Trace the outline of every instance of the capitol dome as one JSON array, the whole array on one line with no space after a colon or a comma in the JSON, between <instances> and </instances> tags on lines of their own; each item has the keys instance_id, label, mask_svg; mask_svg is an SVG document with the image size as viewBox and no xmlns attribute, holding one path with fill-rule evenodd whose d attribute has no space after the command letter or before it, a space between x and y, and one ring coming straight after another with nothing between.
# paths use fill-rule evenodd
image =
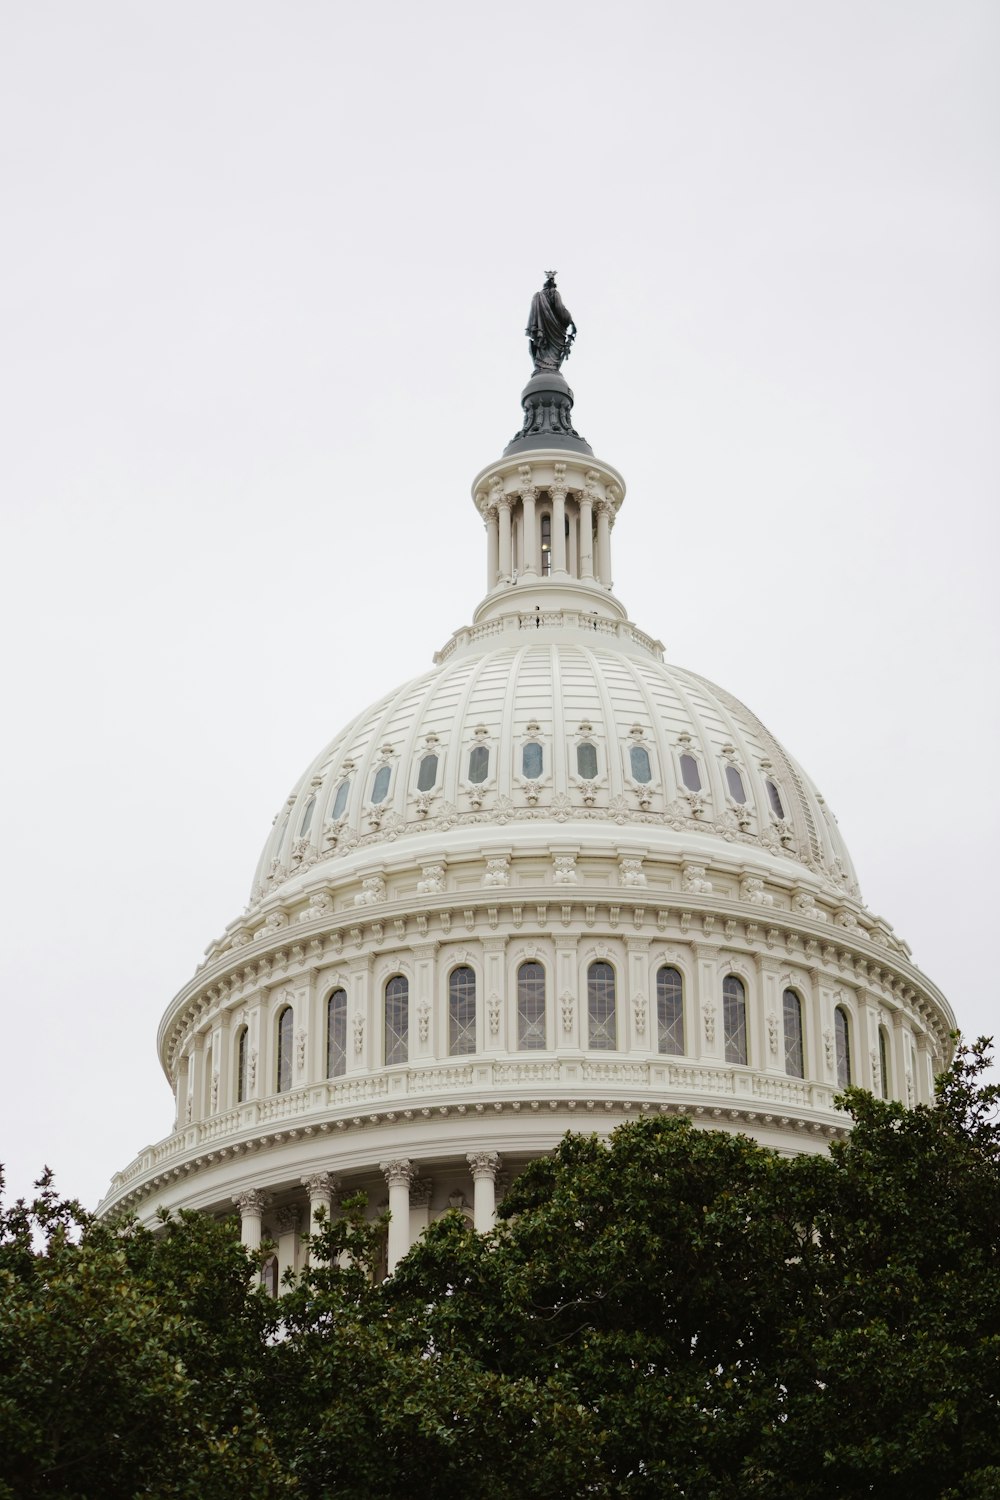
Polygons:
<instances>
[{"instance_id":1,"label":"capitol dome","mask_svg":"<svg viewBox=\"0 0 1000 1500\"><path fill-rule=\"evenodd\" d=\"M174 1130L116 1175L101 1211L130 1210L148 1222L160 1206L241 1212L245 1243L276 1242L271 1272L302 1267L309 1224L347 1192L366 1190L373 1213L389 1206L389 1269L432 1217L457 1206L487 1229L506 1180L570 1129L603 1129L644 1112L684 1113L704 1125L745 1132L782 1151L820 1150L849 1125L834 1099L847 1082L911 1103L928 1101L949 1053L952 1012L887 923L864 907L852 862L824 797L779 742L739 700L691 671L664 663L662 644L632 623L612 591L611 536L625 499L625 481L572 428L573 392L536 351L536 370L523 395L524 425L500 458L475 477L471 493L486 533L486 593L471 620L438 651L431 671L386 694L339 732L294 784L263 847L246 910L230 923L162 1017L157 1045L177 1105Z\"/></svg>"}]
</instances>

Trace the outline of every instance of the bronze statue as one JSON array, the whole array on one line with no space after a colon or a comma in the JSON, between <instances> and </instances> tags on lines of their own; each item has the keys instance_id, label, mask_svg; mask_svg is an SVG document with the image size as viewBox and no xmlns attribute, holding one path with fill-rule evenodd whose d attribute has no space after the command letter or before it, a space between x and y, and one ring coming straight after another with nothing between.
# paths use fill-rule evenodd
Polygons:
<instances>
[{"instance_id":1,"label":"bronze statue","mask_svg":"<svg viewBox=\"0 0 1000 1500\"><path fill-rule=\"evenodd\" d=\"M577 330L569 312L563 303L555 283L556 271L547 271L543 289L533 295L526 333L534 363L534 374L559 370L561 364L569 355Z\"/></svg>"}]
</instances>

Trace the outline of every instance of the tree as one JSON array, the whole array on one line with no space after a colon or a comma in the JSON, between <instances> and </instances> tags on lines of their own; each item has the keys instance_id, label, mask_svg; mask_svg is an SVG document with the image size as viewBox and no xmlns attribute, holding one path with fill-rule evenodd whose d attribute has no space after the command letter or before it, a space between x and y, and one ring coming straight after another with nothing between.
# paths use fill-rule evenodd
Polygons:
<instances>
[{"instance_id":1,"label":"tree","mask_svg":"<svg viewBox=\"0 0 1000 1500\"><path fill-rule=\"evenodd\" d=\"M507 1194L495 1232L477 1236L456 1212L439 1219L384 1284L375 1275L384 1221L368 1221L360 1198L313 1238L310 1269L276 1301L260 1293L255 1262L239 1245L235 1229L188 1214L166 1220L157 1232L97 1223L42 1182L36 1202L0 1212L0 1498L299 1496L306 1500L504 1500L508 1497L659 1496L701 1500L987 1500L1000 1490L1000 1088L982 1084L986 1046L960 1050L933 1106L911 1110L848 1090L854 1132L827 1153L786 1158L736 1134L700 1130L681 1118L643 1118L603 1137L567 1136L552 1156L532 1163Z\"/></svg>"},{"instance_id":2,"label":"tree","mask_svg":"<svg viewBox=\"0 0 1000 1500\"><path fill-rule=\"evenodd\" d=\"M74 1202L57 1198L48 1173L38 1182L36 1199L0 1209L0 1493L4 1500L57 1497L61 1500L131 1500L134 1496L226 1500L243 1493L270 1498L290 1492L259 1413L258 1398L272 1308L257 1288L254 1268L229 1227L189 1213L165 1221L156 1234L132 1224L115 1227L97 1222Z\"/></svg>"}]
</instances>

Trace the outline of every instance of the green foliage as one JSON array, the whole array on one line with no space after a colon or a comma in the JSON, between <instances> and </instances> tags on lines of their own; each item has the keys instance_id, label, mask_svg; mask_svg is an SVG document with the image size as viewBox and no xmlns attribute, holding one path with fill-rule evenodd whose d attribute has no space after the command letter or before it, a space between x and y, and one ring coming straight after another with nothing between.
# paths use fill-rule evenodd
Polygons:
<instances>
[{"instance_id":1,"label":"green foliage","mask_svg":"<svg viewBox=\"0 0 1000 1500\"><path fill-rule=\"evenodd\" d=\"M568 1135L551 1157L533 1162L506 1196L495 1232L478 1237L455 1212L435 1222L387 1283L376 1278L385 1221L368 1221L360 1198L313 1240L310 1269L276 1302L264 1297L233 1229L190 1214L167 1220L157 1232L96 1223L42 1180L36 1202L0 1212L0 1498L304 1496L311 1500L653 1496L739 1500L993 1500L1000 1488L1000 1089L982 1084L986 1047L960 1050L933 1106L908 1111L855 1090L845 1097L856 1122L851 1137L825 1153L786 1158L736 1134L698 1130L681 1119L642 1119L603 1138Z\"/></svg>"}]
</instances>

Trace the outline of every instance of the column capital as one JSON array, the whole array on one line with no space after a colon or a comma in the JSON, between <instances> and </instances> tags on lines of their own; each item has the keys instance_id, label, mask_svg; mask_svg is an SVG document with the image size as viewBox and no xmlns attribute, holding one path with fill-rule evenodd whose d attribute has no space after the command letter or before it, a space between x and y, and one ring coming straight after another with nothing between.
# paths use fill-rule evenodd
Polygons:
<instances>
[{"instance_id":1,"label":"column capital","mask_svg":"<svg viewBox=\"0 0 1000 1500\"><path fill-rule=\"evenodd\" d=\"M340 1186L340 1180L332 1174L324 1171L300 1178L301 1185L306 1188L311 1198L322 1197L331 1198L336 1193Z\"/></svg>"},{"instance_id":2,"label":"column capital","mask_svg":"<svg viewBox=\"0 0 1000 1500\"><path fill-rule=\"evenodd\" d=\"M380 1162L380 1169L385 1177L388 1187L403 1186L409 1188L415 1174L415 1170L410 1160L405 1158L399 1158Z\"/></svg>"},{"instance_id":3,"label":"column capital","mask_svg":"<svg viewBox=\"0 0 1000 1500\"><path fill-rule=\"evenodd\" d=\"M258 1214L262 1214L270 1202L270 1195L255 1189L251 1189L232 1197L232 1202L243 1216Z\"/></svg>"},{"instance_id":4,"label":"column capital","mask_svg":"<svg viewBox=\"0 0 1000 1500\"><path fill-rule=\"evenodd\" d=\"M467 1152L467 1160L474 1180L485 1178L494 1183L502 1163L500 1154L495 1151Z\"/></svg>"}]
</instances>

